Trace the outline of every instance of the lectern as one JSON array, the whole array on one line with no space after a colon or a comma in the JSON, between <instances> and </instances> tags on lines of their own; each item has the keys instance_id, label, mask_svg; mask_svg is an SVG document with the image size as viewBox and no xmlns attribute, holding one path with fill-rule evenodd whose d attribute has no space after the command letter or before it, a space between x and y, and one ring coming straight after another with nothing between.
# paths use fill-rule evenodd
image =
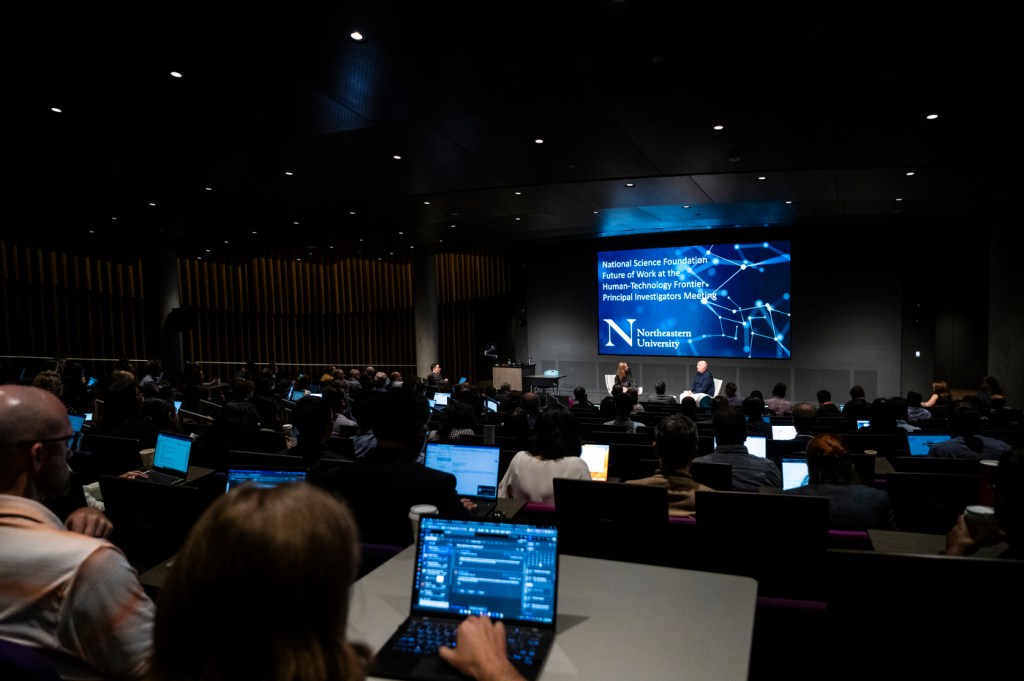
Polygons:
<instances>
[{"instance_id":1,"label":"lectern","mask_svg":"<svg viewBox=\"0 0 1024 681\"><path fill-rule=\"evenodd\" d=\"M514 365L494 366L492 376L493 384L495 388L500 388L501 384L507 382L513 390L522 392L524 384L523 377L531 375L535 372L536 364L516 364Z\"/></svg>"}]
</instances>

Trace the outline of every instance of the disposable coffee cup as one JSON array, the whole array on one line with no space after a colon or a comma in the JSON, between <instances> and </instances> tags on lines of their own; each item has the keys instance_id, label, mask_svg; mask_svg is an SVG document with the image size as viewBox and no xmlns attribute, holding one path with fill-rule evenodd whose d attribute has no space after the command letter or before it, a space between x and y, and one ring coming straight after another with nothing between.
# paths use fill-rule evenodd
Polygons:
<instances>
[{"instance_id":1,"label":"disposable coffee cup","mask_svg":"<svg viewBox=\"0 0 1024 681\"><path fill-rule=\"evenodd\" d=\"M489 424L484 426L484 444L493 445L495 441L495 426Z\"/></svg>"},{"instance_id":2,"label":"disposable coffee cup","mask_svg":"<svg viewBox=\"0 0 1024 681\"><path fill-rule=\"evenodd\" d=\"M978 500L980 504L991 505L994 503L994 483L995 471L999 464L999 460L989 459L984 459L979 462L979 491Z\"/></svg>"},{"instance_id":3,"label":"disposable coffee cup","mask_svg":"<svg viewBox=\"0 0 1024 681\"><path fill-rule=\"evenodd\" d=\"M147 448L141 450L139 452L144 468L151 468L153 465L155 454L155 448Z\"/></svg>"},{"instance_id":4,"label":"disposable coffee cup","mask_svg":"<svg viewBox=\"0 0 1024 681\"><path fill-rule=\"evenodd\" d=\"M873 456L877 456L878 453L877 450L870 449L866 449L865 451L864 449L864 454Z\"/></svg>"},{"instance_id":5,"label":"disposable coffee cup","mask_svg":"<svg viewBox=\"0 0 1024 681\"><path fill-rule=\"evenodd\" d=\"M420 517L424 515L437 515L439 512L436 506L429 504L419 504L411 507L409 513L409 517L412 527L412 535L414 539L414 543L418 542L419 524Z\"/></svg>"},{"instance_id":6,"label":"disposable coffee cup","mask_svg":"<svg viewBox=\"0 0 1024 681\"><path fill-rule=\"evenodd\" d=\"M988 544L995 543L998 538L994 508L986 505L969 505L964 512L965 521L969 533L974 541L980 544Z\"/></svg>"}]
</instances>

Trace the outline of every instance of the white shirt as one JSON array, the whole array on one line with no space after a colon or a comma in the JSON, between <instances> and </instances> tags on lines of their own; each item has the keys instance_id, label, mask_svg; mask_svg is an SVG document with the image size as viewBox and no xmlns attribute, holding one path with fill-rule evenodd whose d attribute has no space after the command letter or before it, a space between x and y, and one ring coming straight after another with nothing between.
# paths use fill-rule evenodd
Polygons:
<instances>
[{"instance_id":1,"label":"white shirt","mask_svg":"<svg viewBox=\"0 0 1024 681\"><path fill-rule=\"evenodd\" d=\"M63 679L142 678L151 649L154 607L138 580L137 574L121 551L108 541L68 531L56 516L38 502L18 496L0 494L0 637L35 648L54 661Z\"/></svg>"},{"instance_id":2,"label":"white shirt","mask_svg":"<svg viewBox=\"0 0 1024 681\"><path fill-rule=\"evenodd\" d=\"M512 460L507 471L499 484L498 496L504 498L525 499L530 502L554 505L553 478L558 477L586 480L592 480L590 471L585 461L577 456L567 456L560 459L543 459L532 455L526 451L519 451Z\"/></svg>"}]
</instances>

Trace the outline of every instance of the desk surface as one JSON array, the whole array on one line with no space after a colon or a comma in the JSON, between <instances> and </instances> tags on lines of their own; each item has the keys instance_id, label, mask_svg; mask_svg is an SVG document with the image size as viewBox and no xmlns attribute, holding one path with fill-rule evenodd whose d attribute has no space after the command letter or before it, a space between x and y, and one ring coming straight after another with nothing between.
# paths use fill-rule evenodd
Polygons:
<instances>
[{"instance_id":1,"label":"desk surface","mask_svg":"<svg viewBox=\"0 0 1024 681\"><path fill-rule=\"evenodd\" d=\"M868 532L873 548L877 552L926 554L935 556L945 549L946 535L869 529ZM1009 547L1004 542L992 546L982 547L973 555L977 557L994 558Z\"/></svg>"},{"instance_id":2,"label":"desk surface","mask_svg":"<svg viewBox=\"0 0 1024 681\"><path fill-rule=\"evenodd\" d=\"M560 559L558 625L555 643L539 679L546 681L570 679L600 680L686 678L690 680L747 681L756 599L756 582L750 578L564 555ZM378 650L408 613L414 562L413 546L408 548L353 585L350 607L348 637Z\"/></svg>"}]
</instances>

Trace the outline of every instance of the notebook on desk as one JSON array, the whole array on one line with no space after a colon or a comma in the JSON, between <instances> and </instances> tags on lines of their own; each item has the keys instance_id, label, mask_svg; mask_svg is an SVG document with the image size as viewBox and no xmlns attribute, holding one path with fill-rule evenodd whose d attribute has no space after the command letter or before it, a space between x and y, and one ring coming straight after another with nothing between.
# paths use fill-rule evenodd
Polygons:
<instances>
[{"instance_id":1,"label":"notebook on desk","mask_svg":"<svg viewBox=\"0 0 1024 681\"><path fill-rule=\"evenodd\" d=\"M907 433L910 454L913 456L927 456L932 445L950 440L951 436L949 434L933 433Z\"/></svg>"},{"instance_id":2,"label":"notebook on desk","mask_svg":"<svg viewBox=\"0 0 1024 681\"><path fill-rule=\"evenodd\" d=\"M152 468L142 470L147 476L148 481L160 484L182 484L187 480L190 455L193 440L187 436L164 432L159 432L157 438Z\"/></svg>"},{"instance_id":3,"label":"notebook on desk","mask_svg":"<svg viewBox=\"0 0 1024 681\"><path fill-rule=\"evenodd\" d=\"M553 522L500 521L489 519L441 516L421 516L409 615L375 656L369 674L376 676L417 681L436 680L463 681L467 678L442 661L436 651L442 645L454 646L456 626L468 615L484 615L505 621L509 660L527 680L536 679L553 643L555 633L559 559L558 528Z\"/></svg>"},{"instance_id":4,"label":"notebook on desk","mask_svg":"<svg viewBox=\"0 0 1024 681\"><path fill-rule=\"evenodd\" d=\"M476 504L475 514L482 517L488 516L495 510L499 480L500 448L495 446L447 443L427 442L424 463L427 467L453 474L456 479L456 490L460 497L468 498Z\"/></svg>"}]
</instances>

